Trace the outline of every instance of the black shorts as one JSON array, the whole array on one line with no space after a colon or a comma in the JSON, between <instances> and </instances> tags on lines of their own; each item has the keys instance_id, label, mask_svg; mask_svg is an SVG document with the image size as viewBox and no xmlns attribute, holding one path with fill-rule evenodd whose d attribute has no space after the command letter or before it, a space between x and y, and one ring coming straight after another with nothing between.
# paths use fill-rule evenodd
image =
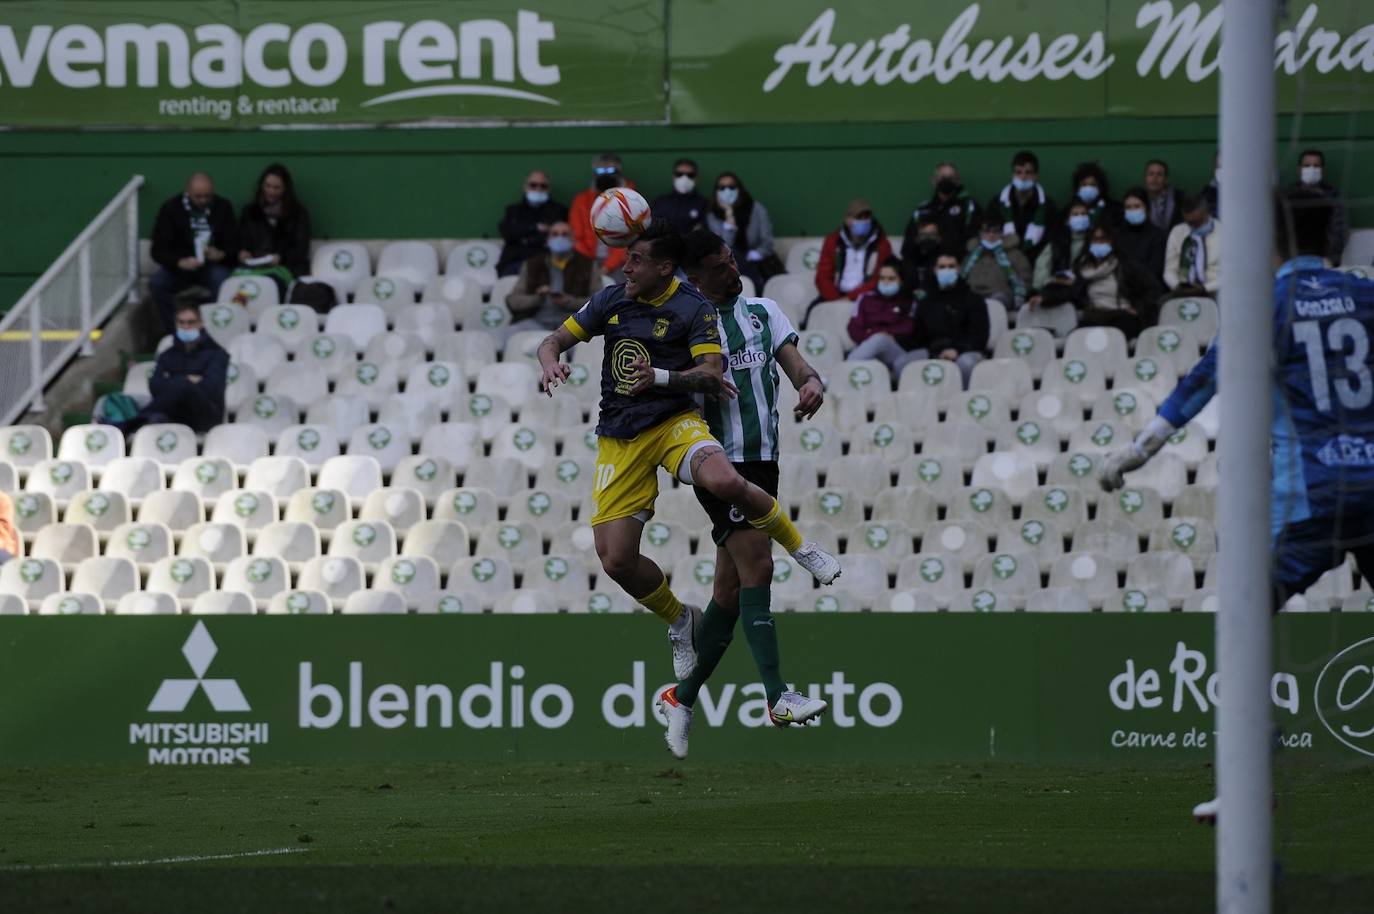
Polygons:
<instances>
[{"instance_id":1,"label":"black shorts","mask_svg":"<svg viewBox=\"0 0 1374 914\"><path fill-rule=\"evenodd\" d=\"M712 521L712 541L722 546L733 531L754 529L737 507L724 502L700 487L694 487L695 494ZM753 461L732 464L744 479L757 485L776 499L778 490L779 467L776 461Z\"/></svg>"}]
</instances>

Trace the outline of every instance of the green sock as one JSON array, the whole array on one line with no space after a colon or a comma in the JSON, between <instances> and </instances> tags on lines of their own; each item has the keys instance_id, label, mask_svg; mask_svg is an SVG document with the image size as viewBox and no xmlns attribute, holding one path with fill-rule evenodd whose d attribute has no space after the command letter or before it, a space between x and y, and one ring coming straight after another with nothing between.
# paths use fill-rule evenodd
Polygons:
<instances>
[{"instance_id":1,"label":"green sock","mask_svg":"<svg viewBox=\"0 0 1374 914\"><path fill-rule=\"evenodd\" d=\"M676 693L678 701L690 707L694 706L700 689L710 677L726 651L733 637L733 631L740 614L719 605L712 599L705 608L697 635L698 661L692 672L677 685Z\"/></svg>"},{"instance_id":2,"label":"green sock","mask_svg":"<svg viewBox=\"0 0 1374 914\"><path fill-rule=\"evenodd\" d=\"M740 615L746 636L771 707L786 687L779 670L779 650L774 620L770 612L770 587L743 587L740 591Z\"/></svg>"}]
</instances>

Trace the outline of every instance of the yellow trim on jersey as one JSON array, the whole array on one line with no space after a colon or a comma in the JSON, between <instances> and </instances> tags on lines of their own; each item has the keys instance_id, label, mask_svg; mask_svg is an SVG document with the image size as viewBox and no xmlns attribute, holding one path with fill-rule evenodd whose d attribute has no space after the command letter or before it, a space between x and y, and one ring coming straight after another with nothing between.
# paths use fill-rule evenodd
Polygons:
<instances>
[{"instance_id":1,"label":"yellow trim on jersey","mask_svg":"<svg viewBox=\"0 0 1374 914\"><path fill-rule=\"evenodd\" d=\"M723 355L723 351L720 345L715 343L704 343L691 346L690 353L694 359L703 355L710 354L714 354Z\"/></svg>"},{"instance_id":2,"label":"yellow trim on jersey","mask_svg":"<svg viewBox=\"0 0 1374 914\"><path fill-rule=\"evenodd\" d=\"M563 325L572 335L582 342L588 342L592 337L570 316L565 321Z\"/></svg>"},{"instance_id":3,"label":"yellow trim on jersey","mask_svg":"<svg viewBox=\"0 0 1374 914\"><path fill-rule=\"evenodd\" d=\"M673 295L677 292L682 282L675 276L665 291L658 296L652 299L645 299L640 297L636 297L635 302L650 304L657 307L662 305Z\"/></svg>"}]
</instances>

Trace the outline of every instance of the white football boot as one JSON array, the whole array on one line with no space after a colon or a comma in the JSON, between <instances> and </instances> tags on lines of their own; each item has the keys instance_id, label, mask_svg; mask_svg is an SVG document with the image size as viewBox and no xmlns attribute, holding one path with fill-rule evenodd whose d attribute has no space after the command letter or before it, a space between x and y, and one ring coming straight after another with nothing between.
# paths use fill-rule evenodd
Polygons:
<instances>
[{"instance_id":1,"label":"white football boot","mask_svg":"<svg viewBox=\"0 0 1374 914\"><path fill-rule=\"evenodd\" d=\"M681 681L691 674L697 663L696 634L701 622L702 610L695 606L684 604L682 616L668 627L668 636L672 650L674 675L677 680Z\"/></svg>"},{"instance_id":2,"label":"white football boot","mask_svg":"<svg viewBox=\"0 0 1374 914\"><path fill-rule=\"evenodd\" d=\"M693 713L692 708L680 703L676 696L676 686L671 686L661 693L656 702L658 709L668 722L664 739L673 756L678 759L686 759L688 752L688 743Z\"/></svg>"},{"instance_id":3,"label":"white football boot","mask_svg":"<svg viewBox=\"0 0 1374 914\"><path fill-rule=\"evenodd\" d=\"M785 727L789 725L803 725L825 712L829 705L823 700L810 697L795 691L784 691L769 710L769 718L776 727Z\"/></svg>"},{"instance_id":4,"label":"white football boot","mask_svg":"<svg viewBox=\"0 0 1374 914\"><path fill-rule=\"evenodd\" d=\"M792 558L821 584L828 585L837 579L842 573L841 565L836 557L818 546L815 542L805 542L799 549L791 553Z\"/></svg>"},{"instance_id":5,"label":"white football boot","mask_svg":"<svg viewBox=\"0 0 1374 914\"><path fill-rule=\"evenodd\" d=\"M1193 808L1192 815L1200 824L1205 824L1216 825L1220 806L1219 799L1214 799L1198 804Z\"/></svg>"}]
</instances>

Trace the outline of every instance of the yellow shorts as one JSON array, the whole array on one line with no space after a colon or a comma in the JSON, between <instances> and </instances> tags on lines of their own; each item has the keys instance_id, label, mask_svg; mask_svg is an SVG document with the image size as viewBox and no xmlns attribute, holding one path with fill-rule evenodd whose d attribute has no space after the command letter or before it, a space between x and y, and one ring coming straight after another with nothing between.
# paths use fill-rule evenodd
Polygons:
<instances>
[{"instance_id":1,"label":"yellow shorts","mask_svg":"<svg viewBox=\"0 0 1374 914\"><path fill-rule=\"evenodd\" d=\"M716 443L707 424L694 409L670 418L630 439L600 438L593 480L594 511L590 523L594 526L634 515L642 511L652 512L658 492L657 470L659 465L675 476L682 461L693 446L701 442Z\"/></svg>"}]
</instances>

